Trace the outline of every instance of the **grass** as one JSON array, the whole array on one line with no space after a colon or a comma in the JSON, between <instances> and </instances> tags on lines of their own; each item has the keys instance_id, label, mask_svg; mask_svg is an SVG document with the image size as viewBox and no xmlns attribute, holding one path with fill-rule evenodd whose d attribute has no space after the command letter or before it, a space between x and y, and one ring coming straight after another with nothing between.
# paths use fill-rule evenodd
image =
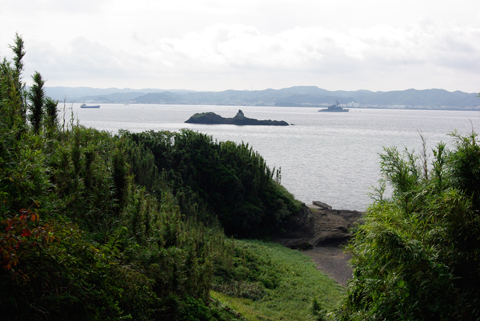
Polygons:
<instances>
[{"instance_id":1,"label":"grass","mask_svg":"<svg viewBox=\"0 0 480 321\"><path fill-rule=\"evenodd\" d=\"M235 265L237 269L243 270L248 269L247 278L255 285L262 284L262 295L241 295L246 292L238 291L237 294L219 289L211 292L211 297L226 307L239 313L247 320L314 320L312 313L312 304L315 297L323 309L330 310L338 304L344 294L341 286L321 272L317 270L311 258L298 251L289 249L276 243L270 243L254 240L234 240L237 256ZM237 281L237 285L242 283Z\"/></svg>"}]
</instances>

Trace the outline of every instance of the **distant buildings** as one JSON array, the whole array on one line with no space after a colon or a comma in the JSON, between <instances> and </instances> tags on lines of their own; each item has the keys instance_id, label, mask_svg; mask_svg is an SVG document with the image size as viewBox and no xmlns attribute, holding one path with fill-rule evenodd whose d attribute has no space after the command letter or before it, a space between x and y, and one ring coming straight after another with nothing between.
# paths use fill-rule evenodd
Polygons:
<instances>
[{"instance_id":1,"label":"distant buildings","mask_svg":"<svg viewBox=\"0 0 480 321\"><path fill-rule=\"evenodd\" d=\"M360 104L358 103L356 103L352 101L352 102L346 104L347 107L351 107L356 108L360 107Z\"/></svg>"}]
</instances>

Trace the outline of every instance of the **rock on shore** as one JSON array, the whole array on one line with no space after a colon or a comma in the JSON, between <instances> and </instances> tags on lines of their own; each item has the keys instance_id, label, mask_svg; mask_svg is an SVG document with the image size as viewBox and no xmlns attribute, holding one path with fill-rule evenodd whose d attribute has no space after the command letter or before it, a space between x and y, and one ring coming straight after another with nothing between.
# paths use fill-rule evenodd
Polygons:
<instances>
[{"instance_id":1,"label":"rock on shore","mask_svg":"<svg viewBox=\"0 0 480 321\"><path fill-rule=\"evenodd\" d=\"M315 202L311 205L305 206L304 213L296 217L296 219L284 228L285 232L278 236L277 241L290 248L302 249L306 249L329 244L339 244L344 243L350 239L352 235L350 230L361 217L362 212L347 210L341 210L333 209L329 206L321 202Z\"/></svg>"},{"instance_id":2,"label":"rock on shore","mask_svg":"<svg viewBox=\"0 0 480 321\"><path fill-rule=\"evenodd\" d=\"M302 212L296 216L294 220L284 227L285 232L279 235L274 241L282 244L287 247L304 251L303 253L312 257L318 269L325 273L345 287L348 281L352 276L352 270L348 263L350 256L342 251L341 245L346 243L352 236L351 229L361 218L362 212L346 210L337 210L326 204L321 202L313 202L313 205L305 206Z\"/></svg>"}]
</instances>

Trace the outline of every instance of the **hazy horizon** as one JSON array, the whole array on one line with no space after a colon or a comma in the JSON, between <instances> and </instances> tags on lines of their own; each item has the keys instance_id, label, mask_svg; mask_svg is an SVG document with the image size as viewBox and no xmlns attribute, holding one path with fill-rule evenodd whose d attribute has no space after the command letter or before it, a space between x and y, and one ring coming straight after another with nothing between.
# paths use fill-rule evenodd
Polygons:
<instances>
[{"instance_id":1,"label":"hazy horizon","mask_svg":"<svg viewBox=\"0 0 480 321\"><path fill-rule=\"evenodd\" d=\"M151 90L174 91L182 91L205 92L211 92L234 91L254 91L275 90L279 90L286 89L294 87L316 87L320 89L329 91L333 92L338 91L350 92L361 91L369 91L374 93L381 92L391 92L413 90L421 91L424 90L444 90L450 92L460 91L471 94L480 94L480 89L479 91L469 92L458 90L448 90L441 88L424 88L426 89L409 88L398 90L377 90L377 91L366 89L347 90L341 89L330 90L316 86L307 86L309 85L301 86L293 86L278 88L272 88L270 87L262 89L236 89L232 88L221 90L198 90L183 88L162 88L144 87L140 88L124 87L123 88L117 87L102 87L80 86L48 86L48 84L44 87L49 88L85 88L103 90L115 89L122 90Z\"/></svg>"}]
</instances>

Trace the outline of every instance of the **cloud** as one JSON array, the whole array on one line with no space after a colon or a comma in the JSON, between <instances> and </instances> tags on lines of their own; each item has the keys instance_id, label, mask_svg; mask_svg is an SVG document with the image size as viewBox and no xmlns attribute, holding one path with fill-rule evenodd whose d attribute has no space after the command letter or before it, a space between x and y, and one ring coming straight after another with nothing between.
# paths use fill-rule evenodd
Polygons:
<instances>
[{"instance_id":1,"label":"cloud","mask_svg":"<svg viewBox=\"0 0 480 321\"><path fill-rule=\"evenodd\" d=\"M215 23L201 30L189 32L177 37L160 37L156 39L139 31L133 31L119 39L107 40L102 42L83 37L76 37L61 49L46 41L34 41L29 45L26 60L29 75L37 69L56 85L79 82L85 85L109 86L152 87L156 86L199 89L205 89L206 83L194 85L199 78L208 79L212 90L215 85L223 86L217 90L229 88L249 88L252 80L261 79L267 83L264 87L298 85L308 81L320 86L325 83L338 87L329 89L385 89L386 83L377 79L388 78L391 86L402 84L406 87L460 89L480 72L480 28L436 24L432 19L426 18L413 23L400 26L377 25L365 28L353 28L342 30L321 26L307 27L297 27L271 34L263 33L253 25ZM113 40L118 46L111 46ZM119 50L118 43L123 44Z\"/></svg>"},{"instance_id":2,"label":"cloud","mask_svg":"<svg viewBox=\"0 0 480 321\"><path fill-rule=\"evenodd\" d=\"M419 23L413 26L393 27L381 25L366 29L352 29L346 32L330 30L323 27L297 28L278 33L270 36L261 34L254 26L215 24L200 32L190 33L181 38L173 39L167 38L159 39L155 49L158 54L171 64L178 63L189 68L200 65L231 67L243 67L291 69L308 69L315 65L320 70L336 72L340 65L356 66L360 69L362 64L368 64L369 68L387 68L392 69L401 68L406 64L430 64L446 68L454 68L465 64L465 58L469 57L468 61L480 60L480 29L453 29Z\"/></svg>"},{"instance_id":3,"label":"cloud","mask_svg":"<svg viewBox=\"0 0 480 321\"><path fill-rule=\"evenodd\" d=\"M77 80L84 80L91 81L97 79L102 82L108 80L117 78L122 79L127 79L131 77L144 77L147 70L147 66L154 63L143 57L124 51L114 50L110 49L106 46L82 37L78 37L71 41L69 45L61 51L47 42L37 42L30 45L26 57L25 74L32 74L34 70L40 71L47 79L52 81L57 85L63 81L71 82Z\"/></svg>"},{"instance_id":4,"label":"cloud","mask_svg":"<svg viewBox=\"0 0 480 321\"><path fill-rule=\"evenodd\" d=\"M32 16L28 17L29 14L34 14L38 19L38 14L51 15L57 15L66 14L70 15L71 11L78 15L83 13L92 14L97 14L111 1L107 0L83 0L79 1L77 0L73 1L57 0L22 0L20 6L18 0L2 0L2 8L13 13L18 12L20 7L22 15L25 19L32 18Z\"/></svg>"}]
</instances>

